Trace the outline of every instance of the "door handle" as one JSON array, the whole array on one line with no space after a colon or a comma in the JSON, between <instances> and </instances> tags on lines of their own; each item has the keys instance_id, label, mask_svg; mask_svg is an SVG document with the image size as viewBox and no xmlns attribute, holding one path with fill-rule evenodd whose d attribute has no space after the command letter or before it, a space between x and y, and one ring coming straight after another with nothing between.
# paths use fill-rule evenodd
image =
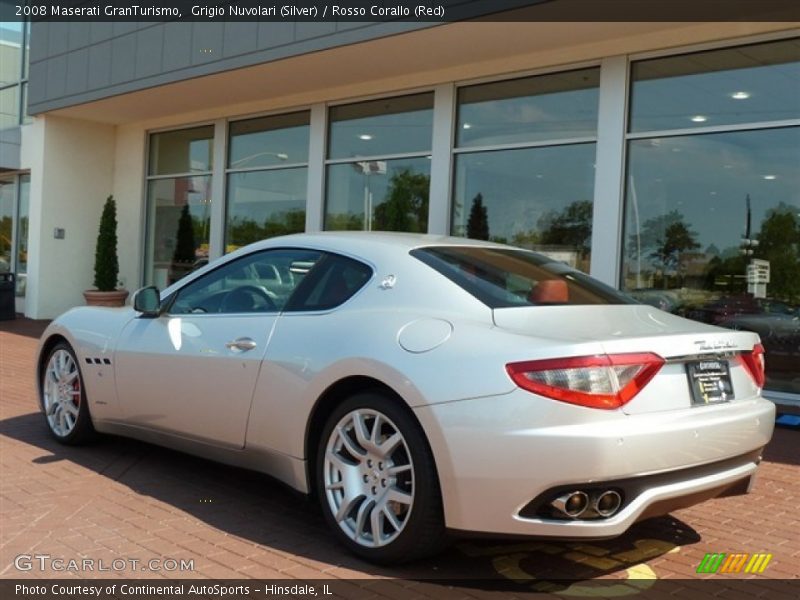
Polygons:
<instances>
[{"instance_id":1,"label":"door handle","mask_svg":"<svg viewBox=\"0 0 800 600\"><path fill-rule=\"evenodd\" d=\"M251 350L257 347L257 343L253 339L246 337L242 337L226 343L225 346L230 350L237 350L242 352Z\"/></svg>"}]
</instances>

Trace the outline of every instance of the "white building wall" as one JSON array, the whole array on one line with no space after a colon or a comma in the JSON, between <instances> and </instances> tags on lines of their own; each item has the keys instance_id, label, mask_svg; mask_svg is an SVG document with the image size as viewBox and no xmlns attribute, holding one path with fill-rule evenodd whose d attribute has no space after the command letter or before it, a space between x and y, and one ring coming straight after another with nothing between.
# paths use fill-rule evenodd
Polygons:
<instances>
[{"instance_id":1,"label":"white building wall","mask_svg":"<svg viewBox=\"0 0 800 600\"><path fill-rule=\"evenodd\" d=\"M144 182L146 142L146 131L139 126L122 126L117 128L114 153L113 182L113 193L117 203L118 219L118 251L120 271L119 277L122 284L132 292L139 287L144 259L143 230L145 219L145 195Z\"/></svg>"},{"instance_id":2,"label":"white building wall","mask_svg":"<svg viewBox=\"0 0 800 600\"><path fill-rule=\"evenodd\" d=\"M82 292L92 286L96 236L103 204L113 188L115 149L115 126L47 115L36 119L26 130L23 146L23 164L31 169L30 222L29 244L31 248L28 281L25 316L38 319L55 317L67 307L84 304ZM55 228L64 228L64 239L55 239ZM138 224L129 228L139 230Z\"/></svg>"}]
</instances>

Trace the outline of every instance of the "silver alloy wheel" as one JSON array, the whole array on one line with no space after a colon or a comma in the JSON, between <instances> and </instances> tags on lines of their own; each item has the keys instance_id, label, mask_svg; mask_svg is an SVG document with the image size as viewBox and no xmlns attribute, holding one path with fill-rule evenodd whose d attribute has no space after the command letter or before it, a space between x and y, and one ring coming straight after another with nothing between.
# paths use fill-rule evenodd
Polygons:
<instances>
[{"instance_id":1,"label":"silver alloy wheel","mask_svg":"<svg viewBox=\"0 0 800 600\"><path fill-rule=\"evenodd\" d=\"M46 367L43 385L43 401L45 414L51 430L59 437L65 437L73 431L78 420L81 398L81 382L78 367L72 355L66 349L58 349L51 356Z\"/></svg>"},{"instance_id":2,"label":"silver alloy wheel","mask_svg":"<svg viewBox=\"0 0 800 600\"><path fill-rule=\"evenodd\" d=\"M331 513L340 527L350 539L363 546L373 548L385 546L397 538L408 522L413 507L414 495L414 469L409 448L400 430L389 418L374 409L360 408L347 413L332 431L327 443L323 469L325 493Z\"/></svg>"}]
</instances>

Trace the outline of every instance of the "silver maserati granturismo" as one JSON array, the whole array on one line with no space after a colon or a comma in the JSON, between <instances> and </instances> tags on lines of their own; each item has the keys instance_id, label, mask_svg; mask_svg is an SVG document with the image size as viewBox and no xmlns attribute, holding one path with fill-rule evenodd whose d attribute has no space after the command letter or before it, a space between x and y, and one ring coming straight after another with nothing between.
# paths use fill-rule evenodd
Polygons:
<instances>
[{"instance_id":1,"label":"silver maserati granturismo","mask_svg":"<svg viewBox=\"0 0 800 600\"><path fill-rule=\"evenodd\" d=\"M205 266L160 292L154 286L140 289L126 309L76 307L53 321L40 340L37 383L46 424L60 443L81 443L97 432L128 436L267 473L298 490L316 496L336 537L356 554L379 563L403 562L437 552L454 532L566 538L606 538L620 535L635 522L719 496L747 493L773 429L775 406L763 398L764 352L757 335L688 321L640 303L564 264L534 252L487 242L422 235L350 232L291 235L252 244Z\"/></svg>"}]
</instances>

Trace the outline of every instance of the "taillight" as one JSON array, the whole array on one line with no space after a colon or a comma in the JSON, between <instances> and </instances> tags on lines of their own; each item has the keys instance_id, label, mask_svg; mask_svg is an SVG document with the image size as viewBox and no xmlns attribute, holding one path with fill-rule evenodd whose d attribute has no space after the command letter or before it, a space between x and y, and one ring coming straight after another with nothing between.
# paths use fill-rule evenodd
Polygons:
<instances>
[{"instance_id":1,"label":"taillight","mask_svg":"<svg viewBox=\"0 0 800 600\"><path fill-rule=\"evenodd\" d=\"M758 388L763 388L765 383L765 353L763 345L759 343L754 346L752 351L746 352L742 352L739 356L746 369Z\"/></svg>"},{"instance_id":2,"label":"taillight","mask_svg":"<svg viewBox=\"0 0 800 600\"><path fill-rule=\"evenodd\" d=\"M660 356L650 353L633 353L629 354L599 355L530 361L507 364L506 368L513 381L523 389L554 399L583 406L605 409L616 409L633 399L657 373L665 361Z\"/></svg>"}]
</instances>

